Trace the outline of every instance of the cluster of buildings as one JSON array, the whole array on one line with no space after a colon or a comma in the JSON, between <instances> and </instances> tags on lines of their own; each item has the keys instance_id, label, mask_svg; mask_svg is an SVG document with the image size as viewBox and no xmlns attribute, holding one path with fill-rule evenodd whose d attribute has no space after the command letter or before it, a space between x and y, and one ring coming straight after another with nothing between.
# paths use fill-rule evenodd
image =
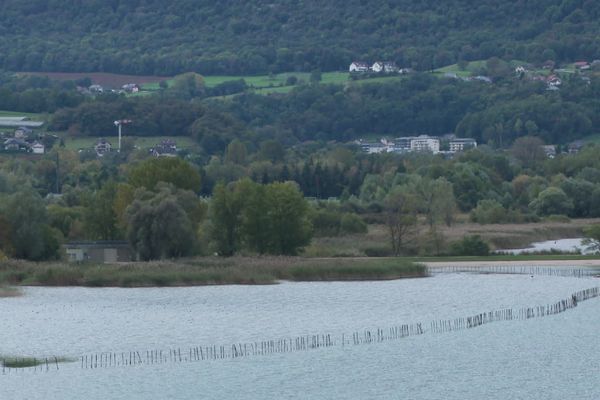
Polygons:
<instances>
[{"instance_id":1,"label":"cluster of buildings","mask_svg":"<svg viewBox=\"0 0 600 400\"><path fill-rule=\"evenodd\" d=\"M177 155L177 145L175 140L169 139L161 140L161 141L148 150L150 154L156 157L171 157ZM100 138L94 146L94 150L97 156L101 157L108 153L112 151L113 146L108 140L104 138Z\"/></svg>"},{"instance_id":2,"label":"cluster of buildings","mask_svg":"<svg viewBox=\"0 0 600 400\"><path fill-rule=\"evenodd\" d=\"M547 86L547 90L558 90L562 84L562 80L559 73L572 72L564 69L555 69L556 65L555 61L549 60L542 64L542 69L550 71L547 73L543 73L535 71L536 70L524 65L517 66L515 69L515 73L517 77L545 83ZM587 71L600 68L600 60L595 60L591 62L585 61L580 61L573 63L574 70L580 73L579 78L590 85L592 79L584 73Z\"/></svg>"},{"instance_id":3,"label":"cluster of buildings","mask_svg":"<svg viewBox=\"0 0 600 400\"><path fill-rule=\"evenodd\" d=\"M1 149L3 152L14 153L22 153L45 154L45 145L40 140L37 134L35 134L31 128L22 125L13 131L15 132L9 134L5 133L1 133L0 137L2 138L2 145Z\"/></svg>"},{"instance_id":4,"label":"cluster of buildings","mask_svg":"<svg viewBox=\"0 0 600 400\"><path fill-rule=\"evenodd\" d=\"M140 85L133 83L129 83L121 86L120 90L111 89L107 89L102 86L98 84L93 84L88 87L78 86L77 89L80 93L87 95L92 95L101 94L106 92L117 93L138 93L140 90Z\"/></svg>"},{"instance_id":5,"label":"cluster of buildings","mask_svg":"<svg viewBox=\"0 0 600 400\"><path fill-rule=\"evenodd\" d=\"M360 61L355 61L350 64L349 69L349 73L367 73L371 72L376 73L408 73L412 71L408 68L399 68L395 62L389 61L375 61L372 65L366 62Z\"/></svg>"},{"instance_id":6,"label":"cluster of buildings","mask_svg":"<svg viewBox=\"0 0 600 400\"><path fill-rule=\"evenodd\" d=\"M391 153L429 152L435 154L452 154L473 148L478 146L476 140L469 138L457 138L453 135L447 135L443 137L436 137L425 135L418 135L420 136L401 137L391 140L383 138L378 142L366 142L360 139L356 142L364 153L370 154Z\"/></svg>"}]
</instances>

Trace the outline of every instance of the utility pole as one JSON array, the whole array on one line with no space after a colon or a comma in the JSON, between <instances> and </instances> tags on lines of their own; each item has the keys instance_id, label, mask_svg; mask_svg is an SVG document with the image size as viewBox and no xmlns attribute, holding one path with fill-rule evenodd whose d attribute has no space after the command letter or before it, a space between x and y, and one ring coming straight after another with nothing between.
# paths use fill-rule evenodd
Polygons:
<instances>
[{"instance_id":1,"label":"utility pole","mask_svg":"<svg viewBox=\"0 0 600 400\"><path fill-rule=\"evenodd\" d=\"M114 125L118 128L118 152L122 151L121 150L122 129L122 127L123 124L128 124L132 122L133 121L125 119L123 120L118 120L114 121Z\"/></svg>"},{"instance_id":2,"label":"utility pole","mask_svg":"<svg viewBox=\"0 0 600 400\"><path fill-rule=\"evenodd\" d=\"M56 155L56 189L55 193L57 194L60 194L60 177L59 158L59 153L57 150Z\"/></svg>"}]
</instances>

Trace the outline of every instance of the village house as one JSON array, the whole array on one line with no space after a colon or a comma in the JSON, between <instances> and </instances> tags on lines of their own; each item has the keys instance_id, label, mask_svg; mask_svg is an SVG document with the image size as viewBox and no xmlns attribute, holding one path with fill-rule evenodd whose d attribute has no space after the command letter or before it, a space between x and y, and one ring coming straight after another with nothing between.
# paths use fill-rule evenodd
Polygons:
<instances>
[{"instance_id":1,"label":"village house","mask_svg":"<svg viewBox=\"0 0 600 400\"><path fill-rule=\"evenodd\" d=\"M94 85L89 86L88 90L92 93L102 93L104 92L104 88L100 85L96 84L92 84Z\"/></svg>"},{"instance_id":2,"label":"village house","mask_svg":"<svg viewBox=\"0 0 600 400\"><path fill-rule=\"evenodd\" d=\"M349 68L349 72L368 72L370 69L369 65L365 62L357 61L355 61L350 64Z\"/></svg>"},{"instance_id":3,"label":"village house","mask_svg":"<svg viewBox=\"0 0 600 400\"><path fill-rule=\"evenodd\" d=\"M377 61L372 65L371 69L373 72L380 73L395 73L399 72L399 68L397 66L394 62L386 61Z\"/></svg>"},{"instance_id":4,"label":"village house","mask_svg":"<svg viewBox=\"0 0 600 400\"><path fill-rule=\"evenodd\" d=\"M165 157L163 156L171 157L176 156L177 152L177 147L175 141L170 139L166 139L162 141L149 150L151 154L156 157Z\"/></svg>"},{"instance_id":5,"label":"village house","mask_svg":"<svg viewBox=\"0 0 600 400\"><path fill-rule=\"evenodd\" d=\"M27 142L22 139L18 138L9 138L4 141L3 145L4 151L9 151L13 152L18 151L26 152L30 151L30 146Z\"/></svg>"},{"instance_id":6,"label":"village house","mask_svg":"<svg viewBox=\"0 0 600 400\"><path fill-rule=\"evenodd\" d=\"M556 64L553 60L548 60L544 62L542 66L543 69L552 70L555 68Z\"/></svg>"},{"instance_id":7,"label":"village house","mask_svg":"<svg viewBox=\"0 0 600 400\"><path fill-rule=\"evenodd\" d=\"M140 90L139 86L137 84L133 83L128 83L130 84L126 84L121 87L122 90L127 93L138 93Z\"/></svg>"},{"instance_id":8,"label":"village house","mask_svg":"<svg viewBox=\"0 0 600 400\"><path fill-rule=\"evenodd\" d=\"M573 142L568 145L568 152L571 154L576 154L580 152L584 145L584 143L582 140L578 140Z\"/></svg>"},{"instance_id":9,"label":"village house","mask_svg":"<svg viewBox=\"0 0 600 400\"><path fill-rule=\"evenodd\" d=\"M590 68L590 64L586 61L577 61L579 62L575 62L574 65L576 70L589 70Z\"/></svg>"},{"instance_id":10,"label":"village house","mask_svg":"<svg viewBox=\"0 0 600 400\"><path fill-rule=\"evenodd\" d=\"M547 84L550 86L560 86L562 83L561 79L556 75L554 74L550 74L546 79Z\"/></svg>"},{"instance_id":11,"label":"village house","mask_svg":"<svg viewBox=\"0 0 600 400\"><path fill-rule=\"evenodd\" d=\"M31 149L34 154L44 154L45 152L45 146L41 143L37 141L36 141L31 145Z\"/></svg>"},{"instance_id":12,"label":"village house","mask_svg":"<svg viewBox=\"0 0 600 400\"><path fill-rule=\"evenodd\" d=\"M18 139L26 139L32 135L33 131L29 128L24 126L19 126L14 132L14 137Z\"/></svg>"},{"instance_id":13,"label":"village house","mask_svg":"<svg viewBox=\"0 0 600 400\"><path fill-rule=\"evenodd\" d=\"M555 158L557 152L556 151L556 146L554 145L542 145L542 148L546 156L547 157L551 159Z\"/></svg>"},{"instance_id":14,"label":"village house","mask_svg":"<svg viewBox=\"0 0 600 400\"><path fill-rule=\"evenodd\" d=\"M96 153L99 157L101 157L105 154L111 151L112 147L111 143L106 140L106 139L102 138L98 140L98 141L94 147L94 149Z\"/></svg>"}]
</instances>

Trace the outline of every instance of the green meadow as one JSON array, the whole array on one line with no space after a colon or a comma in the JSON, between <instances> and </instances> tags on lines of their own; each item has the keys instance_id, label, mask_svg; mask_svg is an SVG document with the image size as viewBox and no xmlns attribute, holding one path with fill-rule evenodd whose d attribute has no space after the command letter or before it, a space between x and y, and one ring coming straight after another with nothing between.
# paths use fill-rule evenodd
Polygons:
<instances>
[{"instance_id":1,"label":"green meadow","mask_svg":"<svg viewBox=\"0 0 600 400\"><path fill-rule=\"evenodd\" d=\"M141 149L148 149L154 146L164 140L170 139L175 141L178 149L192 149L198 146L191 137L179 136L166 136L144 137L128 136L133 139L135 146ZM101 137L64 137L65 147L70 150L89 149L93 148L94 146ZM115 147L118 143L116 131L109 135L103 136L106 139ZM122 137L129 137L125 135Z\"/></svg>"}]
</instances>

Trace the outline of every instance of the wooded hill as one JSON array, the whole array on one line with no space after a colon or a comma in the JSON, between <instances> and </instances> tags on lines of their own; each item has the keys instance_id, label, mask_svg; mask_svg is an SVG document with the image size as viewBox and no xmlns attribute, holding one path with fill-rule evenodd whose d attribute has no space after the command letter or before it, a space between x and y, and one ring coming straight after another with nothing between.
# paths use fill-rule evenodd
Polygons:
<instances>
[{"instance_id":1,"label":"wooded hill","mask_svg":"<svg viewBox=\"0 0 600 400\"><path fill-rule=\"evenodd\" d=\"M191 70L206 74L246 74L285 71L342 70L353 60L392 60L403 66L424 70L466 60L487 59L494 56L531 62L560 61L600 58L600 42L595 40L600 29L600 3L590 0L482 0L476 3L465 0L426 0L418 2L404 0L369 2L362 0L247 1L147 0L5 0L0 3L0 68L12 71L99 71L138 74L171 75Z\"/></svg>"}]
</instances>

